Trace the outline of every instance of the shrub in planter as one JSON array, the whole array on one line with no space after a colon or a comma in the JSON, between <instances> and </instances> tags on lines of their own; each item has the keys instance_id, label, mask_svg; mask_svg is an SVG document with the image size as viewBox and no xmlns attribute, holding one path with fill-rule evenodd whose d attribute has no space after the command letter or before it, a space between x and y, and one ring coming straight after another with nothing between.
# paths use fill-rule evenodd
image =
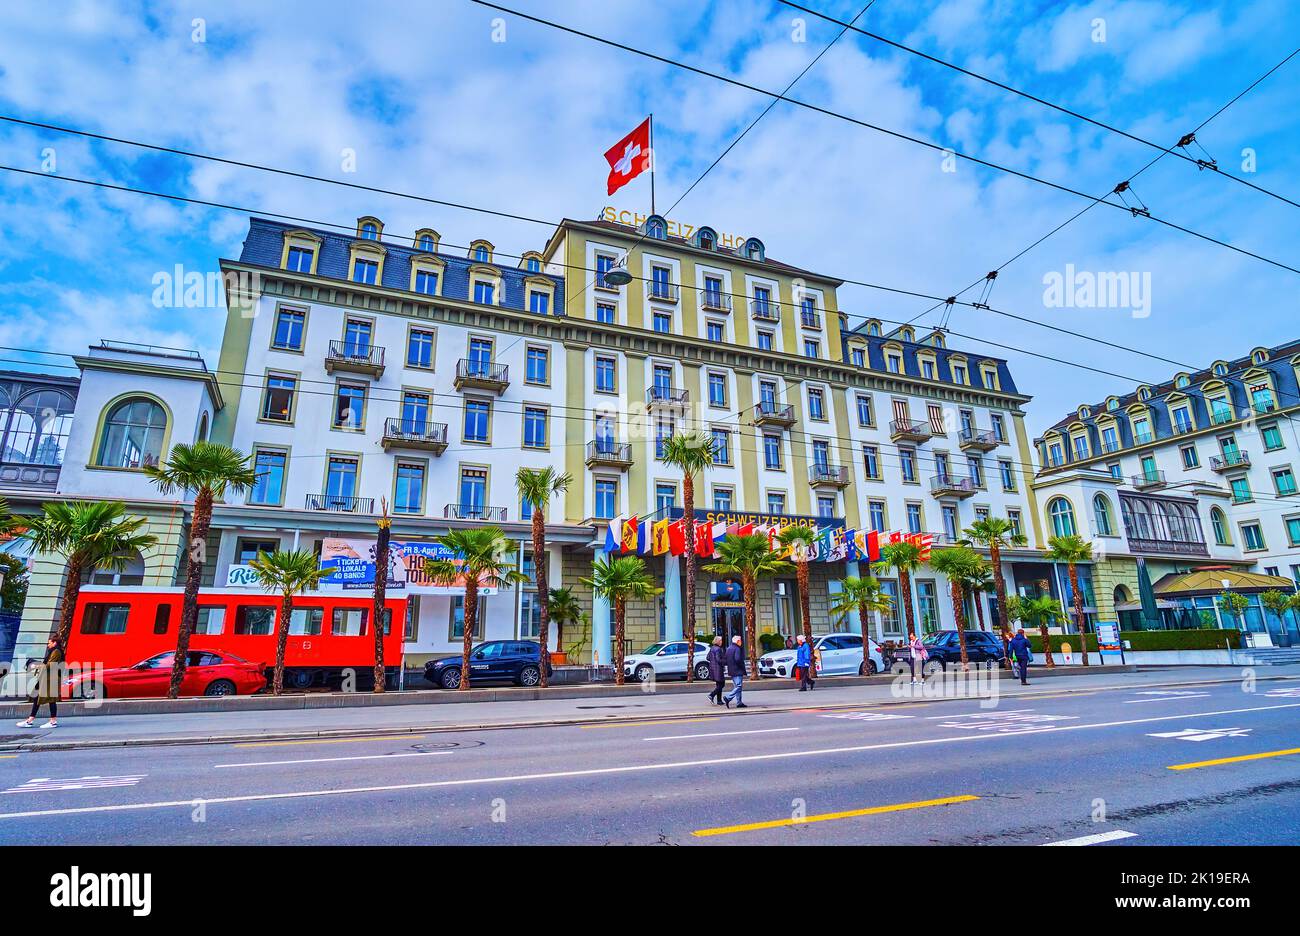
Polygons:
<instances>
[{"instance_id":1,"label":"shrub in planter","mask_svg":"<svg viewBox=\"0 0 1300 936\"><path fill-rule=\"evenodd\" d=\"M785 648L785 640L782 635L774 633L764 633L759 636L759 642L764 653L772 652L777 650L781 650Z\"/></svg>"},{"instance_id":2,"label":"shrub in planter","mask_svg":"<svg viewBox=\"0 0 1300 936\"><path fill-rule=\"evenodd\" d=\"M1125 631L1120 633L1121 640L1127 642L1126 649L1134 651L1178 650L1220 650L1226 647L1240 648L1240 631L1236 629L1192 629L1188 630L1159 630ZM1054 653L1059 653L1061 644L1067 642L1071 645L1072 653L1080 650L1080 635L1076 634L1051 635L1051 646ZM1036 634L1027 634L1035 654L1042 653L1041 638ZM1087 636L1089 652L1097 650L1096 635L1090 632Z\"/></svg>"}]
</instances>

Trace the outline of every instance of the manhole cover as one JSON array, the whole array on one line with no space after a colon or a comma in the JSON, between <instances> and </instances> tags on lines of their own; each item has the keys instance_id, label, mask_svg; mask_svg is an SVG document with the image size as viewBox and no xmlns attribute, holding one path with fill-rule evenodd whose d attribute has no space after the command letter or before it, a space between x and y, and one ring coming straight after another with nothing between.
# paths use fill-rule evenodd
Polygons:
<instances>
[{"instance_id":1,"label":"manhole cover","mask_svg":"<svg viewBox=\"0 0 1300 936\"><path fill-rule=\"evenodd\" d=\"M609 705L595 705L577 706L578 709L619 709L633 707L645 707L640 704L611 704Z\"/></svg>"},{"instance_id":2,"label":"manhole cover","mask_svg":"<svg viewBox=\"0 0 1300 936\"><path fill-rule=\"evenodd\" d=\"M481 741L443 741L439 742L422 742L411 745L410 749L414 751L428 751L476 747L481 746L485 743Z\"/></svg>"}]
</instances>

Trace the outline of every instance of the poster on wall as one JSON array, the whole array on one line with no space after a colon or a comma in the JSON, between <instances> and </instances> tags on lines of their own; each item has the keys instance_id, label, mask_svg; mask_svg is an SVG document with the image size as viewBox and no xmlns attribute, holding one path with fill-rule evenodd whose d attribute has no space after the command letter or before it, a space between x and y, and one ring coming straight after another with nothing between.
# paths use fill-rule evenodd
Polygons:
<instances>
[{"instance_id":1,"label":"poster on wall","mask_svg":"<svg viewBox=\"0 0 1300 936\"><path fill-rule=\"evenodd\" d=\"M386 589L392 591L436 595L464 595L464 579L462 575L452 584L435 583L424 570L426 560L446 560L457 562L458 556L440 543L391 541L389 551ZM326 538L322 544L320 567L331 572L321 579L321 586L346 589L373 589L376 572L375 554L376 542L368 539ZM498 590L480 580L479 593L483 596L495 595Z\"/></svg>"}]
</instances>

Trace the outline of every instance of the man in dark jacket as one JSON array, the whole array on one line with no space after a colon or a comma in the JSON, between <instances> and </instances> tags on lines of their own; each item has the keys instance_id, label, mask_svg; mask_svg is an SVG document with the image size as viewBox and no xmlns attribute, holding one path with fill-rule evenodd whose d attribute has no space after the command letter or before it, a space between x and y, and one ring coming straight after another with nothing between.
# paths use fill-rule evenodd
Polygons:
<instances>
[{"instance_id":1,"label":"man in dark jacket","mask_svg":"<svg viewBox=\"0 0 1300 936\"><path fill-rule=\"evenodd\" d=\"M747 707L743 702L743 683L746 673L746 662L744 656L741 637L738 635L733 637L731 645L726 649L725 660L727 674L733 681L733 690L722 697L725 705L730 709L732 700L735 700L737 708Z\"/></svg>"},{"instance_id":2,"label":"man in dark jacket","mask_svg":"<svg viewBox=\"0 0 1300 936\"><path fill-rule=\"evenodd\" d=\"M1022 628L1017 630L1016 634L1009 643L1009 649L1015 662L1022 684L1027 685L1027 667L1032 655L1030 644Z\"/></svg>"},{"instance_id":3,"label":"man in dark jacket","mask_svg":"<svg viewBox=\"0 0 1300 936\"><path fill-rule=\"evenodd\" d=\"M708 697L711 704L723 704L723 689L725 678L725 653L722 636L714 636L706 658L710 676L714 683L714 688Z\"/></svg>"}]
</instances>

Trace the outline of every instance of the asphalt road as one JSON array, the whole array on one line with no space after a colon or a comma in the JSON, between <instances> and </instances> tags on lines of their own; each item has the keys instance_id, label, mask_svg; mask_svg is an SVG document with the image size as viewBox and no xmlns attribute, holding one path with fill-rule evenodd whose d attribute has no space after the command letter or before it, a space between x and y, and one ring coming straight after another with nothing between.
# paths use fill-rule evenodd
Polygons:
<instances>
[{"instance_id":1,"label":"asphalt road","mask_svg":"<svg viewBox=\"0 0 1300 936\"><path fill-rule=\"evenodd\" d=\"M1046 844L1090 836L1109 837L1099 844L1294 844L1300 840L1300 679L1261 682L1249 693L1235 682L1176 689L1070 689L983 706L976 700L921 700L905 704L829 705L782 712L708 710L695 717L386 737L30 752L0 757L0 845L62 843L301 844L305 843L870 844Z\"/></svg>"}]
</instances>

